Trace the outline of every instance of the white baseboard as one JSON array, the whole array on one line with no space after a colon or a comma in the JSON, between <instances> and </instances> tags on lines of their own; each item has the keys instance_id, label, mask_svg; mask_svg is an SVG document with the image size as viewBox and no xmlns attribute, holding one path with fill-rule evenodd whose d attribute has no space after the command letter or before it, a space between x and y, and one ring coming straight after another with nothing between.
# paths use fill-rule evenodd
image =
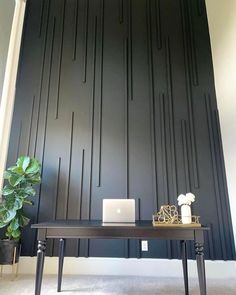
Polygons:
<instances>
[{"instance_id":1,"label":"white baseboard","mask_svg":"<svg viewBox=\"0 0 236 295\"><path fill-rule=\"evenodd\" d=\"M182 262L179 260L153 259L137 259L129 258L131 259L119 258L80 258L66 257L64 261L64 266L63 273L73 275L109 275L142 276L169 277L182 277ZM207 278L222 279L227 279L231 278L236 279L236 261L206 261L206 274ZM35 274L36 264L36 257L21 257L19 264L19 274ZM56 257L45 257L44 274L57 274L58 260ZM196 278L197 274L196 261L190 260L189 259L188 264L189 278ZM5 266L4 269L4 273L8 273L11 272L11 267Z\"/></svg>"}]
</instances>

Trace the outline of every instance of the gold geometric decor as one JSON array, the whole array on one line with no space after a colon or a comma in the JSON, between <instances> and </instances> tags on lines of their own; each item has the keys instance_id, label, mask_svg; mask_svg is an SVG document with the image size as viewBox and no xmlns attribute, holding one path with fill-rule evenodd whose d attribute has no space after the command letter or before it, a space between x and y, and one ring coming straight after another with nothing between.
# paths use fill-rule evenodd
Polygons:
<instances>
[{"instance_id":1,"label":"gold geometric decor","mask_svg":"<svg viewBox=\"0 0 236 295\"><path fill-rule=\"evenodd\" d=\"M179 215L177 208L175 205L162 205L160 209L160 211L153 215L153 226L162 227L171 227L175 226L176 227L201 227L201 225L199 221L200 216L198 216L192 215L192 222L188 224L183 224L182 222L181 215Z\"/></svg>"}]
</instances>

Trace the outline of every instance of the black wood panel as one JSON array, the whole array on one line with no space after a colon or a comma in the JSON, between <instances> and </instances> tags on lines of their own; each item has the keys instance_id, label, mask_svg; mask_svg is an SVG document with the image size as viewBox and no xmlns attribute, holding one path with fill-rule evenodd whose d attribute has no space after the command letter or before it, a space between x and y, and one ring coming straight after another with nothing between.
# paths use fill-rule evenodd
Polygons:
<instances>
[{"instance_id":1,"label":"black wood panel","mask_svg":"<svg viewBox=\"0 0 236 295\"><path fill-rule=\"evenodd\" d=\"M8 165L12 164L19 155L26 154L37 157L42 163L42 180L35 206L26 210L34 223L51 219L102 219L102 198L136 198L136 215L139 220L151 219L153 213L163 204L176 204L178 194L191 191L196 194L196 201L193 205L193 213L201 215L201 222L210 226L212 231L207 234L206 256L211 259L235 259L235 254L218 115L217 109L206 11L204 1L199 0L28 0L18 75L15 106L8 159ZM66 251L67 255L77 256L158 257L177 258L181 254L177 242L150 241L148 252L140 252L140 241L85 240L68 242ZM35 232L26 227L23 237L23 255L35 255ZM48 255L57 255L58 241L51 241L48 247ZM193 247L188 245L189 256L193 258Z\"/></svg>"}]
</instances>

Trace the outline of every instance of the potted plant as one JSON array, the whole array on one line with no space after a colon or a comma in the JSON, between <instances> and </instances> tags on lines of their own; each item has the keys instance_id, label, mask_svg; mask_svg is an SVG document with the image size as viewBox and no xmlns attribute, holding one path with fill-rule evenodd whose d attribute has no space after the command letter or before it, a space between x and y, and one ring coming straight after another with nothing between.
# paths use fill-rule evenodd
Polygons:
<instances>
[{"instance_id":1,"label":"potted plant","mask_svg":"<svg viewBox=\"0 0 236 295\"><path fill-rule=\"evenodd\" d=\"M19 258L20 241L22 228L28 224L30 220L24 213L24 206L33 205L32 197L34 197L36 193L33 185L39 184L41 180L41 165L37 160L26 156L22 156L18 158L15 166L9 167L4 173L5 185L1 192L2 194L2 200L0 204L0 229L5 227L5 238L0 239L0 265L11 264L18 262Z\"/></svg>"}]
</instances>

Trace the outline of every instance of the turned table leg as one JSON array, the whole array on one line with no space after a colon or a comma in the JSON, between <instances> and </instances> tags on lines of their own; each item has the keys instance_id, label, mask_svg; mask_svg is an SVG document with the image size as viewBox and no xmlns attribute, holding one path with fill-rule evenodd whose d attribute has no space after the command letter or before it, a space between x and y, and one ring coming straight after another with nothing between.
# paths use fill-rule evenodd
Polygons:
<instances>
[{"instance_id":1,"label":"turned table leg","mask_svg":"<svg viewBox=\"0 0 236 295\"><path fill-rule=\"evenodd\" d=\"M206 295L206 279L205 270L204 251L204 232L199 230L195 232L195 252L197 265L199 284L200 290L200 294L202 295Z\"/></svg>"},{"instance_id":2,"label":"turned table leg","mask_svg":"<svg viewBox=\"0 0 236 295\"><path fill-rule=\"evenodd\" d=\"M58 279L57 292L61 292L62 275L63 271L64 256L65 246L65 241L64 239L60 239L59 244L59 256L58 273Z\"/></svg>"},{"instance_id":3,"label":"turned table leg","mask_svg":"<svg viewBox=\"0 0 236 295\"><path fill-rule=\"evenodd\" d=\"M186 241L181 241L181 247L182 263L183 269L184 281L185 291L185 295L189 295L188 281L188 277L187 260L187 252Z\"/></svg>"},{"instance_id":4,"label":"turned table leg","mask_svg":"<svg viewBox=\"0 0 236 295\"><path fill-rule=\"evenodd\" d=\"M37 259L36 274L35 291L35 295L40 295L41 291L41 287L43 272L44 260L45 256L46 244L46 240L38 240L37 253Z\"/></svg>"},{"instance_id":5,"label":"turned table leg","mask_svg":"<svg viewBox=\"0 0 236 295\"><path fill-rule=\"evenodd\" d=\"M202 295L206 295L206 286L205 269L204 255L203 253L204 247L203 243L195 243L195 251L197 264L198 274L199 281L200 293Z\"/></svg>"}]
</instances>

